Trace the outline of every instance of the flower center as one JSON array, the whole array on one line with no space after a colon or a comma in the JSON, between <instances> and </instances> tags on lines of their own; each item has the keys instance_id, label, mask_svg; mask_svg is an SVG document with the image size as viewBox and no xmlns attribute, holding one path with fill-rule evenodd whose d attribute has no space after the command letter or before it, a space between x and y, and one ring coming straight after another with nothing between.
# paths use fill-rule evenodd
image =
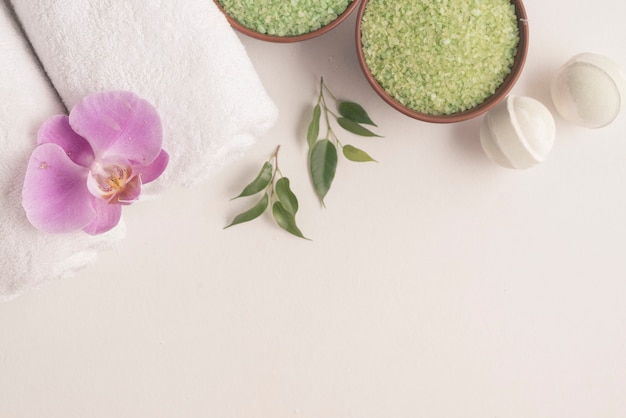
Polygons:
<instances>
[{"instance_id":1,"label":"flower center","mask_svg":"<svg viewBox=\"0 0 626 418\"><path fill-rule=\"evenodd\" d=\"M97 162L92 163L90 170L90 174L87 180L87 185L90 192L97 197L107 201L112 204L129 204L136 200L139 196L141 191L141 181L140 176L134 174L131 166L128 162L122 161Z\"/></svg>"},{"instance_id":2,"label":"flower center","mask_svg":"<svg viewBox=\"0 0 626 418\"><path fill-rule=\"evenodd\" d=\"M108 178L105 179L106 184L105 186L105 190L110 191L119 191L123 189L128 180L131 176L131 171L129 168L125 168L114 166Z\"/></svg>"}]
</instances>

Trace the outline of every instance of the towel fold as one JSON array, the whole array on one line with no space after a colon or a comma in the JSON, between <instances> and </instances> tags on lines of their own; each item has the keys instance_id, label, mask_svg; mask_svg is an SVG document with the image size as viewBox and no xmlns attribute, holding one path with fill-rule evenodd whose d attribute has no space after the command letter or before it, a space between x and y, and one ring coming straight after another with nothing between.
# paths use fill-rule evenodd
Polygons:
<instances>
[{"instance_id":1,"label":"towel fold","mask_svg":"<svg viewBox=\"0 0 626 418\"><path fill-rule=\"evenodd\" d=\"M49 279L67 276L95 260L98 250L112 245L123 236L125 227L121 225L101 236L90 236L82 232L59 235L49 235L38 232L28 223L21 205L21 189L28 160L35 145L37 128L50 115L64 113L87 95L105 90L129 90L152 103L161 117L164 132L163 147L170 155L170 163L164 175L144 188L148 194L155 194L174 186L190 186L208 178L220 168L233 160L274 124L278 111L262 85L244 48L224 17L211 0L11 0L0 2L0 136L0 238L0 299L8 299ZM21 32L6 4L10 4L21 25ZM28 48L29 41L36 55L36 59Z\"/></svg>"},{"instance_id":2,"label":"towel fold","mask_svg":"<svg viewBox=\"0 0 626 418\"><path fill-rule=\"evenodd\" d=\"M7 300L30 288L35 287L47 280L65 277L93 262L96 258L98 251L110 247L125 234L123 225L104 235L91 236L82 232L62 235L53 235L41 233L30 225L21 204L22 185L28 161L36 142L36 133L42 122L52 115L64 113L65 109L49 83L4 1L0 1L0 237L0 300Z\"/></svg>"},{"instance_id":3,"label":"towel fold","mask_svg":"<svg viewBox=\"0 0 626 418\"><path fill-rule=\"evenodd\" d=\"M45 70L66 106L70 108L86 95L103 90L130 90L154 104L162 119L164 127L164 149L170 153L170 164L164 175L152 184L148 190L154 192L175 185L187 186L205 179L237 156L272 126L277 116L277 110L265 91L242 44L212 0L12 0L15 11Z\"/></svg>"}]
</instances>

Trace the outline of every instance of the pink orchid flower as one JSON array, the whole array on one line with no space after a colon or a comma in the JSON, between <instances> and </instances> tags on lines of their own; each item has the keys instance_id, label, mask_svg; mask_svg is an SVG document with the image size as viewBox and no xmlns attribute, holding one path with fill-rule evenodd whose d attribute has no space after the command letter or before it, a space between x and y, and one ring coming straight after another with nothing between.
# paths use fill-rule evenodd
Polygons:
<instances>
[{"instance_id":1,"label":"pink orchid flower","mask_svg":"<svg viewBox=\"0 0 626 418\"><path fill-rule=\"evenodd\" d=\"M58 233L82 230L90 234L98 234L108 231L119 223L122 205L127 205L137 200L141 192L142 185L154 180L164 172L170 156L162 149L162 126L156 109L149 103L130 92L120 91L110 91L87 96L72 109L69 116L61 115L51 117L40 127L37 137L37 146L32 153L26 172L22 196L22 201L28 220L37 228L45 232Z\"/></svg>"}]
</instances>

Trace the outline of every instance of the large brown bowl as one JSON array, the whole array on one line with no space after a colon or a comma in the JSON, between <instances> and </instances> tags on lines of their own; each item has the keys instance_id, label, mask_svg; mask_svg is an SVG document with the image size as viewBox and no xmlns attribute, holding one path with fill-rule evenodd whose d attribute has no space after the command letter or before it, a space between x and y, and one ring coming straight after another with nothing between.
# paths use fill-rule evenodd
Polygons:
<instances>
[{"instance_id":1,"label":"large brown bowl","mask_svg":"<svg viewBox=\"0 0 626 418\"><path fill-rule=\"evenodd\" d=\"M358 6L360 0L353 0L342 14L339 15L336 19L324 26L323 26L316 30L299 35L291 36L277 36L260 33L245 26L232 17L223 7L218 0L213 1L226 17L232 27L244 34L259 40L280 43L287 43L308 40L319 36L333 29L345 20Z\"/></svg>"},{"instance_id":2,"label":"large brown bowl","mask_svg":"<svg viewBox=\"0 0 626 418\"><path fill-rule=\"evenodd\" d=\"M527 16L522 0L511 0L516 12L519 30L519 41L516 56L510 72L496 91L479 105L461 112L447 115L435 115L419 112L405 106L392 97L378 82L372 74L366 62L362 47L361 36L361 25L363 16L369 0L362 0L357 17L356 34L357 53L360 65L366 78L375 91L390 105L402 113L416 119L433 123L453 123L472 119L486 112L507 96L519 77L524 66L528 50L529 34Z\"/></svg>"}]
</instances>

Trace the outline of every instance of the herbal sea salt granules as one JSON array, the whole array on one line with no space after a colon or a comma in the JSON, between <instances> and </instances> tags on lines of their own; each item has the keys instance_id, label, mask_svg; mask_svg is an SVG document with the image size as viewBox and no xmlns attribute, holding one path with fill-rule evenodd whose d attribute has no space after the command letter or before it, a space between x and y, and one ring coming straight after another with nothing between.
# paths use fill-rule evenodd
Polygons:
<instances>
[{"instance_id":1,"label":"herbal sea salt granules","mask_svg":"<svg viewBox=\"0 0 626 418\"><path fill-rule=\"evenodd\" d=\"M420 112L433 115L453 114L475 107L495 92L509 73L513 64L519 40L519 34L514 6L507 0L370 0L363 15L361 31L361 41L365 60L374 78L392 97L405 106Z\"/></svg>"},{"instance_id":2,"label":"herbal sea salt granules","mask_svg":"<svg viewBox=\"0 0 626 418\"><path fill-rule=\"evenodd\" d=\"M297 36L314 31L332 22L345 11L352 0L219 0L220 4L229 15L244 26L259 33L275 36Z\"/></svg>"}]
</instances>

